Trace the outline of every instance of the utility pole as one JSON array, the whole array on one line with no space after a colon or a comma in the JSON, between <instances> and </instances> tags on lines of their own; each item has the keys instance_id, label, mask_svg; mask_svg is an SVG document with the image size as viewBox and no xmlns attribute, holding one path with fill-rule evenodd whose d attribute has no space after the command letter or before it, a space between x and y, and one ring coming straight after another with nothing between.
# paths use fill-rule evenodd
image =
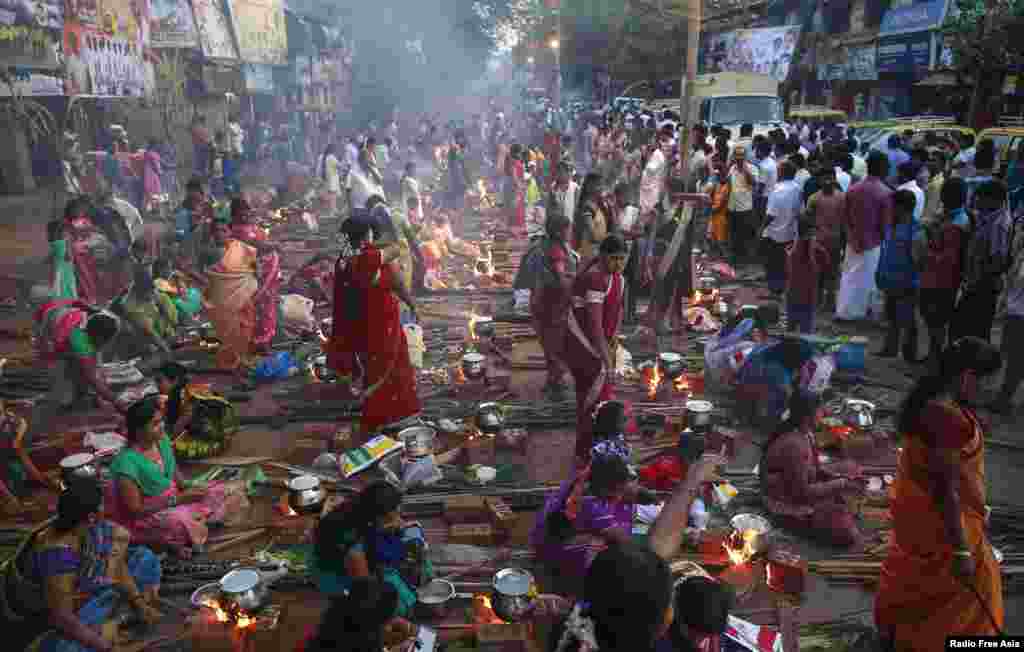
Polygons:
<instances>
[{"instance_id":1,"label":"utility pole","mask_svg":"<svg viewBox=\"0 0 1024 652\"><path fill-rule=\"evenodd\" d=\"M983 86L985 72L982 66L977 66L974 73L975 79L968 112L967 125L974 127L981 107ZM985 0L985 16L981 26L981 31L978 37L978 42L982 44L994 28L996 17L999 0Z\"/></svg>"},{"instance_id":2,"label":"utility pole","mask_svg":"<svg viewBox=\"0 0 1024 652\"><path fill-rule=\"evenodd\" d=\"M686 56L681 83L680 105L682 128L680 147L680 165L684 165L691 151L692 128L697 118L695 107L691 106L694 93L694 88L696 80L702 15L702 0L688 0L687 23L687 41Z\"/></svg>"}]
</instances>

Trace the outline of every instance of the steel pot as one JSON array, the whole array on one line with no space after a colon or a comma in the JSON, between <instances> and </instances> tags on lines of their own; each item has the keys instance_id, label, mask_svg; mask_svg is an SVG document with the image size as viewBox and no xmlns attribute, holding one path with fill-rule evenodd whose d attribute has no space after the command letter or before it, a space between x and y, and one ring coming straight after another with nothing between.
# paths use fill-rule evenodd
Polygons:
<instances>
[{"instance_id":1,"label":"steel pot","mask_svg":"<svg viewBox=\"0 0 1024 652\"><path fill-rule=\"evenodd\" d=\"M713 404L708 401L698 400L691 400L686 402L686 409L688 424L689 428L705 428L710 426L713 409Z\"/></svg>"},{"instance_id":2,"label":"steel pot","mask_svg":"<svg viewBox=\"0 0 1024 652\"><path fill-rule=\"evenodd\" d=\"M290 507L299 514L310 514L320 512L325 499L325 493L317 477L310 475L303 475L288 481L288 502Z\"/></svg>"},{"instance_id":3,"label":"steel pot","mask_svg":"<svg viewBox=\"0 0 1024 652\"><path fill-rule=\"evenodd\" d=\"M65 484L77 479L96 479L99 474L94 455L87 453L80 453L63 458L60 462L61 474L62 479Z\"/></svg>"},{"instance_id":4,"label":"steel pot","mask_svg":"<svg viewBox=\"0 0 1024 652\"><path fill-rule=\"evenodd\" d=\"M491 318L480 318L474 325L474 332L477 337L492 337L495 333L496 328L495 324Z\"/></svg>"},{"instance_id":5,"label":"steel pot","mask_svg":"<svg viewBox=\"0 0 1024 652\"><path fill-rule=\"evenodd\" d=\"M485 368L484 364L485 358L482 354L476 353L467 353L462 358L462 368L463 372L468 379L479 379L484 376Z\"/></svg>"},{"instance_id":6,"label":"steel pot","mask_svg":"<svg viewBox=\"0 0 1024 652\"><path fill-rule=\"evenodd\" d=\"M441 579L434 579L417 590L417 609L427 617L440 619L446 616L451 602L456 599L472 599L472 594L457 593L454 584L449 581Z\"/></svg>"},{"instance_id":7,"label":"steel pot","mask_svg":"<svg viewBox=\"0 0 1024 652\"><path fill-rule=\"evenodd\" d=\"M436 434L433 428L423 425L419 425L405 428L398 433L398 437L405 445L405 451L408 456L417 458L428 456L434 452Z\"/></svg>"},{"instance_id":8,"label":"steel pot","mask_svg":"<svg viewBox=\"0 0 1024 652\"><path fill-rule=\"evenodd\" d=\"M476 423L477 427L481 432L489 434L498 434L503 428L505 420L502 408L498 403L490 402L479 404L476 413Z\"/></svg>"},{"instance_id":9,"label":"steel pot","mask_svg":"<svg viewBox=\"0 0 1024 652\"><path fill-rule=\"evenodd\" d=\"M536 594L536 586L534 578L531 573L523 569L515 568L507 568L499 571L494 575L492 583L493 592L492 607L498 617L508 622L518 622L525 618L532 609Z\"/></svg>"},{"instance_id":10,"label":"steel pot","mask_svg":"<svg viewBox=\"0 0 1024 652\"><path fill-rule=\"evenodd\" d=\"M681 355L677 353L669 352L659 354L659 369L662 376L666 377L670 380L674 380L683 374L685 370L685 364Z\"/></svg>"},{"instance_id":11,"label":"steel pot","mask_svg":"<svg viewBox=\"0 0 1024 652\"><path fill-rule=\"evenodd\" d=\"M253 568L237 568L228 573L219 581L222 600L229 611L240 610L250 614L259 610L263 605L268 595L268 590L259 571Z\"/></svg>"},{"instance_id":12,"label":"steel pot","mask_svg":"<svg viewBox=\"0 0 1024 652\"><path fill-rule=\"evenodd\" d=\"M716 289L717 283L715 278L711 276L705 276L697 278L697 289L703 292L709 292Z\"/></svg>"},{"instance_id":13,"label":"steel pot","mask_svg":"<svg viewBox=\"0 0 1024 652\"><path fill-rule=\"evenodd\" d=\"M842 411L843 420L847 425L859 428L871 428L874 424L874 417L875 405L868 401L857 399L845 399Z\"/></svg>"}]
</instances>

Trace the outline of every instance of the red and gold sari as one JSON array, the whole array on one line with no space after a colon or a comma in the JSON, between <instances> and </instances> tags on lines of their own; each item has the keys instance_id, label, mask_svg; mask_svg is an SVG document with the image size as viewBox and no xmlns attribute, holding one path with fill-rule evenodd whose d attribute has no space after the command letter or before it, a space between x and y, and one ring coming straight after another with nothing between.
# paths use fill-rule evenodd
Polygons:
<instances>
[{"instance_id":1,"label":"red and gold sari","mask_svg":"<svg viewBox=\"0 0 1024 652\"><path fill-rule=\"evenodd\" d=\"M573 288L572 308L568 316L568 330L564 352L566 363L574 378L577 403L577 456L585 458L589 456L592 443L592 412L599 402L612 399L614 394L613 369L606 369L596 344L591 341L591 334L595 332L606 339L613 354L617 346L616 337L620 323L623 298L623 278L621 274L612 274L606 271L599 261L595 261L576 278ZM593 322L600 318L600 323Z\"/></svg>"},{"instance_id":2,"label":"red and gold sari","mask_svg":"<svg viewBox=\"0 0 1024 652\"><path fill-rule=\"evenodd\" d=\"M934 401L920 415L918 432L907 433L892 494L893 536L889 555L883 564L875 610L876 623L880 633L891 638L897 651L929 651L944 648L947 635L996 635L991 619L1003 628L1004 611L1000 570L985 534L985 499L984 439L977 418L971 411L950 402ZM953 547L950 543L932 485L935 472L928 464L929 446L960 450L960 501L963 530L977 567L976 575L969 579L958 578L952 573Z\"/></svg>"},{"instance_id":3,"label":"red and gold sari","mask_svg":"<svg viewBox=\"0 0 1024 652\"><path fill-rule=\"evenodd\" d=\"M280 255L275 251L261 253L259 257L259 282L261 294L255 305L256 319L252 341L254 346L264 348L270 345L277 331L278 304L280 296L281 278ZM234 235L240 239L257 242L266 242L269 238L264 230L252 224L236 224L231 225Z\"/></svg>"},{"instance_id":4,"label":"red and gold sari","mask_svg":"<svg viewBox=\"0 0 1024 652\"><path fill-rule=\"evenodd\" d=\"M241 366L249 352L256 324L256 304L253 299L259 287L257 277L257 253L254 248L238 240L227 241L222 261L208 271L209 284L206 297L206 308L220 344L217 354L217 365L223 369L234 370Z\"/></svg>"},{"instance_id":5,"label":"red and gold sari","mask_svg":"<svg viewBox=\"0 0 1024 652\"><path fill-rule=\"evenodd\" d=\"M400 282L395 269L384 261L382 251L371 244L366 244L349 258L340 258L335 269L333 332L328 345L328 363L339 376L352 378L362 371L364 385L361 426L364 432L370 432L418 413L421 408L417 394L415 369L410 362L406 337L400 321L399 301L393 290Z\"/></svg>"}]
</instances>

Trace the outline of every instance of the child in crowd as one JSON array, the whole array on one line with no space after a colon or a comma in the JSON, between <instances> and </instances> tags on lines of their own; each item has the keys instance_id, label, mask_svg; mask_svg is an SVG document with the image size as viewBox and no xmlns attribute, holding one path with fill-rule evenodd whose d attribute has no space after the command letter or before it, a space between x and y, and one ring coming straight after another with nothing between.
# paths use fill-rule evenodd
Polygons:
<instances>
[{"instance_id":1,"label":"child in crowd","mask_svg":"<svg viewBox=\"0 0 1024 652\"><path fill-rule=\"evenodd\" d=\"M916 313L918 278L913 252L921 231L914 218L918 198L909 190L897 190L893 199L893 225L882 244L876 277L877 287L885 293L885 309L888 326L884 349L877 354L881 357L895 357L899 354L902 336L906 335L903 345L903 355L906 361L913 363L917 361L917 328Z\"/></svg>"},{"instance_id":2,"label":"child in crowd","mask_svg":"<svg viewBox=\"0 0 1024 652\"><path fill-rule=\"evenodd\" d=\"M212 155L210 191L215 198L222 199L225 195L226 190L224 174L224 162L227 151L226 135L223 130L219 130L215 133L214 140L214 145Z\"/></svg>"},{"instance_id":3,"label":"child in crowd","mask_svg":"<svg viewBox=\"0 0 1024 652\"><path fill-rule=\"evenodd\" d=\"M822 273L829 269L831 257L827 248L823 246L815 236L816 226L812 216L805 214L799 222L799 236L788 255L787 263L788 267L787 304L788 331L812 335L815 331L816 314L819 301L819 285Z\"/></svg>"}]
</instances>

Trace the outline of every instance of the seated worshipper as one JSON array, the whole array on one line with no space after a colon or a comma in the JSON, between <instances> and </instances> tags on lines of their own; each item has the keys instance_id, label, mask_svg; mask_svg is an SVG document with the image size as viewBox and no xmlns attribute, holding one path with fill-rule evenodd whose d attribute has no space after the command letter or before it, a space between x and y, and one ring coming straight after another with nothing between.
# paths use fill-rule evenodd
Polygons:
<instances>
[{"instance_id":1,"label":"seated worshipper","mask_svg":"<svg viewBox=\"0 0 1024 652\"><path fill-rule=\"evenodd\" d=\"M52 368L52 383L51 398L61 410L81 409L86 406L87 393L91 390L121 412L117 399L98 370L98 358L115 340L120 330L120 321L116 316L78 301L59 300L46 303L37 310L34 316L36 336L42 358Z\"/></svg>"},{"instance_id":2,"label":"seated worshipper","mask_svg":"<svg viewBox=\"0 0 1024 652\"><path fill-rule=\"evenodd\" d=\"M71 482L58 498L56 518L47 521L24 540L9 563L4 565L4 608L8 615L8 623L19 622L7 635L13 634L16 642L10 649L25 649L41 652L110 652L117 649L119 628L129 606L144 623L156 623L162 616L151 604L156 600L161 578L160 560L148 548L129 546L129 532L102 518L103 490L95 480L78 479Z\"/></svg>"},{"instance_id":3,"label":"seated worshipper","mask_svg":"<svg viewBox=\"0 0 1024 652\"><path fill-rule=\"evenodd\" d=\"M160 394L168 398L164 408L164 421L167 430L175 435L186 431L208 440L222 441L235 433L239 425L237 413L232 404L222 397L212 392L209 384L191 383L188 371L184 366L174 362L167 362L156 371L157 384Z\"/></svg>"},{"instance_id":4,"label":"seated worshipper","mask_svg":"<svg viewBox=\"0 0 1024 652\"><path fill-rule=\"evenodd\" d=\"M564 350L566 363L574 378L577 408L577 457L589 458L592 445L592 414L598 403L613 398L616 355L618 346L617 335L621 319L623 303L623 272L627 257L626 242L619 236L613 233L601 243L599 254L586 266L580 267L573 286L572 297L573 308L568 314L568 325Z\"/></svg>"},{"instance_id":5,"label":"seated worshipper","mask_svg":"<svg viewBox=\"0 0 1024 652\"><path fill-rule=\"evenodd\" d=\"M234 237L257 249L258 255L259 289L253 298L256 320L252 337L253 349L264 353L269 352L271 343L277 332L278 307L281 283L280 256L276 247L269 243L269 234L258 226L255 213L245 199L235 198L231 204L232 232Z\"/></svg>"},{"instance_id":6,"label":"seated worshipper","mask_svg":"<svg viewBox=\"0 0 1024 652\"><path fill-rule=\"evenodd\" d=\"M374 242L374 233L368 219L353 215L342 226L342 250L335 267L332 334L327 346L328 363L343 382L350 384L360 376L364 388L360 396L362 402L361 429L364 434L375 432L381 427L416 414L421 410L416 388L416 372L410 361L407 341L400 319L399 301L407 305L414 318L416 314L415 305L395 263L400 253L396 245L377 246Z\"/></svg>"},{"instance_id":7,"label":"seated worshipper","mask_svg":"<svg viewBox=\"0 0 1024 652\"><path fill-rule=\"evenodd\" d=\"M764 447L760 467L760 474L765 506L781 524L799 531L805 531L828 544L846 546L859 543L862 537L854 515L846 504L845 497L863 492L859 468L850 463L840 468L846 475L821 467L814 432L818 400L798 392L790 402L789 418L775 432Z\"/></svg>"},{"instance_id":8,"label":"seated worshipper","mask_svg":"<svg viewBox=\"0 0 1024 652\"><path fill-rule=\"evenodd\" d=\"M417 649L417 635L420 627L399 615L400 600L398 591L390 584L371 577L361 577L353 580L348 594L332 599L318 628L310 633L297 647L295 652L332 652L338 650L353 652L411 652Z\"/></svg>"},{"instance_id":9,"label":"seated worshipper","mask_svg":"<svg viewBox=\"0 0 1024 652\"><path fill-rule=\"evenodd\" d=\"M159 259L153 263L153 275L156 292L166 297L177 311L179 323L186 320L194 318L202 308L202 294L199 289L190 286L184 275L174 270L169 259Z\"/></svg>"},{"instance_id":10,"label":"seated worshipper","mask_svg":"<svg viewBox=\"0 0 1024 652\"><path fill-rule=\"evenodd\" d=\"M134 327L135 334L144 338L150 342L149 346L166 354L171 352L170 343L174 338L178 324L178 312L170 298L165 294L156 290L152 271L149 262L141 261L135 266L133 283L129 291L115 301L114 306L124 317L127 323Z\"/></svg>"},{"instance_id":11,"label":"seated worshipper","mask_svg":"<svg viewBox=\"0 0 1024 652\"><path fill-rule=\"evenodd\" d=\"M736 602L735 594L729 586L709 576L691 575L681 577L675 584L673 599L675 619L666 636L657 642L657 652L722 652L722 637L727 627L729 615Z\"/></svg>"},{"instance_id":12,"label":"seated worshipper","mask_svg":"<svg viewBox=\"0 0 1024 652\"><path fill-rule=\"evenodd\" d=\"M415 525L404 523L400 512L401 493L390 484L379 481L369 485L353 499L322 518L317 525L314 545L313 574L320 591L330 596L340 596L352 589L355 578L375 577L394 587L398 594L397 614L404 617L411 613L416 603L416 589L433 578L433 569L424 551L426 545L422 529Z\"/></svg>"},{"instance_id":13,"label":"seated worshipper","mask_svg":"<svg viewBox=\"0 0 1024 652\"><path fill-rule=\"evenodd\" d=\"M126 435L129 443L115 455L110 467L113 478L106 505L112 519L130 530L133 542L171 547L180 557L190 557L195 547L206 543L209 533L207 523L224 523L227 517L242 518L248 505L244 484L212 482L203 487L192 487L178 469L171 442L166 433L165 422L166 397L154 395L132 404L126 412Z\"/></svg>"},{"instance_id":14,"label":"seated worshipper","mask_svg":"<svg viewBox=\"0 0 1024 652\"><path fill-rule=\"evenodd\" d=\"M214 242L220 246L220 260L206 272L208 283L205 306L220 345L217 350L217 367L242 373L246 364L251 361L250 352L256 325L256 303L260 287L257 273L258 253L254 247L233 237L230 226L219 221L214 228Z\"/></svg>"},{"instance_id":15,"label":"seated worshipper","mask_svg":"<svg viewBox=\"0 0 1024 652\"><path fill-rule=\"evenodd\" d=\"M585 575L581 600L574 605L567 618L551 631L551 648L556 652L655 652L657 641L669 632L674 620L672 575L667 561L649 548L635 543L612 544L596 556Z\"/></svg>"}]
</instances>

